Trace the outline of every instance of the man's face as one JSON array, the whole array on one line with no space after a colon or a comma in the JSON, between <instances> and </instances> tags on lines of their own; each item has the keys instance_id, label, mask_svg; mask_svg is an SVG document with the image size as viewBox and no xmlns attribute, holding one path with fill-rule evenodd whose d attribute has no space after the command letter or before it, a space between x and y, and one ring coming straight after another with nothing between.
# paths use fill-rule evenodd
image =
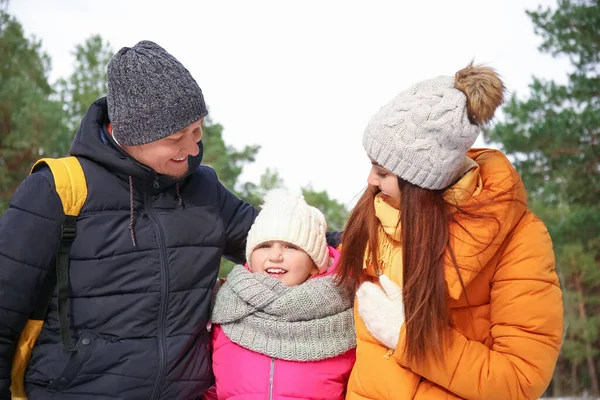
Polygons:
<instances>
[{"instance_id":1,"label":"man's face","mask_svg":"<svg viewBox=\"0 0 600 400\"><path fill-rule=\"evenodd\" d=\"M202 137L202 119L193 123L187 127L165 138L146 144L134 146L121 146L126 152L139 162L151 168L157 173L169 176L178 179L184 177L188 171L188 157L198 155L199 151L198 143Z\"/></svg>"}]
</instances>

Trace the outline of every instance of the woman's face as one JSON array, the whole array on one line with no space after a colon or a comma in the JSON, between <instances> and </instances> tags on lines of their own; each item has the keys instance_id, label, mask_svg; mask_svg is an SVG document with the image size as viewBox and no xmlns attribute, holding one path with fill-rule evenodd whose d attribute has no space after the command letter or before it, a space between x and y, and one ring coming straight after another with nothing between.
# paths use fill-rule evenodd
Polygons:
<instances>
[{"instance_id":1,"label":"woman's face","mask_svg":"<svg viewBox=\"0 0 600 400\"><path fill-rule=\"evenodd\" d=\"M375 161L371 160L372 165L368 177L368 184L376 187L381 191L383 200L388 204L396 209L400 209L400 189L398 183L398 176L377 164Z\"/></svg>"}]
</instances>

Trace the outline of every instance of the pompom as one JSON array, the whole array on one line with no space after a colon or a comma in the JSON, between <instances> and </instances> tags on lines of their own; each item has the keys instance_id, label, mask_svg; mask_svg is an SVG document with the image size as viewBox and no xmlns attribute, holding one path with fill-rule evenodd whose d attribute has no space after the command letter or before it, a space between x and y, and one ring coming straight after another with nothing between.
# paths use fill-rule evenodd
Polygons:
<instances>
[{"instance_id":1,"label":"pompom","mask_svg":"<svg viewBox=\"0 0 600 400\"><path fill-rule=\"evenodd\" d=\"M493 117L496 109L503 103L504 99L505 86L496 71L489 67L478 65L474 65L472 61L468 66L457 72L455 76L455 88L462 91L466 95L468 116L471 123L478 125L483 125L489 122Z\"/></svg>"}]
</instances>

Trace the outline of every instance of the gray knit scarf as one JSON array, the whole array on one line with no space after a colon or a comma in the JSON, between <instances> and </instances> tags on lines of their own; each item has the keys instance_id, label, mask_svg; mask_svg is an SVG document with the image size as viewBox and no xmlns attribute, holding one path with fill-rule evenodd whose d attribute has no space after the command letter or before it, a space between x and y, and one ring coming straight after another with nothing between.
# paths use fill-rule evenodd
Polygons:
<instances>
[{"instance_id":1,"label":"gray knit scarf","mask_svg":"<svg viewBox=\"0 0 600 400\"><path fill-rule=\"evenodd\" d=\"M247 349L278 359L297 361L312 361L330 358L343 353L355 347L356 343L353 315L353 292L351 288L336 285L332 276L313 278L298 286L289 287L269 275L252 273L239 264L230 273L217 295L212 317L212 322L221 326L226 336L233 342Z\"/></svg>"}]
</instances>

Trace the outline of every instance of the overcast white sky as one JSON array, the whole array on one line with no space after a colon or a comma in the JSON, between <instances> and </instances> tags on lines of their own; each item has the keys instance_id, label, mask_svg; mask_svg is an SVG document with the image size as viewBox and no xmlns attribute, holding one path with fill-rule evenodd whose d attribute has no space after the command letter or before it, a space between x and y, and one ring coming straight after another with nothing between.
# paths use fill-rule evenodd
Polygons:
<instances>
[{"instance_id":1,"label":"overcast white sky","mask_svg":"<svg viewBox=\"0 0 600 400\"><path fill-rule=\"evenodd\" d=\"M555 0L411 0L407 1L351 0L198 0L194 1L86 0L11 0L8 10L20 20L27 34L41 39L43 48L52 58L51 81L72 73L72 49L93 34L99 34L109 41L115 51L145 39L155 41L177 57L191 72L203 90L213 121L223 124L225 142L239 148L247 144L260 144L262 148L255 163L245 168L242 179L256 181L268 166L276 168L290 189L297 190L308 183L350 206L365 186L369 163L361 144L362 132L371 115L403 89L420 80L440 75L452 75L473 58L497 69L502 75L509 90L526 96L532 75L564 82L569 63L539 53L537 47L540 42L525 11L543 4L554 6Z\"/></svg>"}]
</instances>

